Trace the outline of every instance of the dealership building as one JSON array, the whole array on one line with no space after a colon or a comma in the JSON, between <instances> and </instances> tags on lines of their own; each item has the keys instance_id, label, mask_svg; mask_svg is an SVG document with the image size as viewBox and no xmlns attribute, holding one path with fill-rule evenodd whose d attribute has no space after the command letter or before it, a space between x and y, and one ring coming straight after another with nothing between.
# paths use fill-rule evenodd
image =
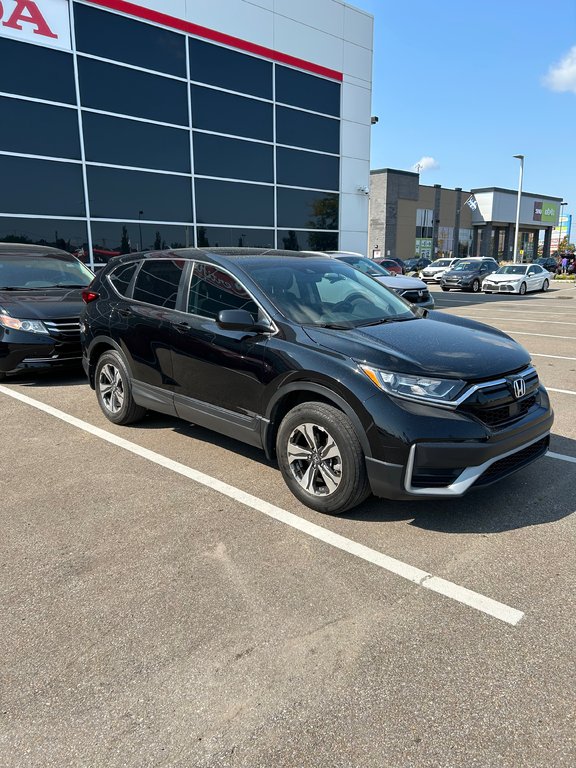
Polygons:
<instances>
[{"instance_id":1,"label":"dealership building","mask_svg":"<svg viewBox=\"0 0 576 768\"><path fill-rule=\"evenodd\" d=\"M370 203L369 250L371 254L407 259L416 255L428 258L478 256L509 260L513 258L518 191L493 187L468 190L443 188L439 185L421 185L419 173L390 169L371 171ZM565 204L560 197L522 192L520 201L518 251L522 258L529 260L537 257L540 240L543 256L549 256L553 245L557 247L562 208Z\"/></svg>"},{"instance_id":2,"label":"dealership building","mask_svg":"<svg viewBox=\"0 0 576 768\"><path fill-rule=\"evenodd\" d=\"M0 16L0 240L53 245L77 253L92 265L104 262L112 255L143 249L191 246L250 246L367 251L373 19L369 14L337 0L179 0L127 2L120 0L1 0Z\"/></svg>"}]
</instances>

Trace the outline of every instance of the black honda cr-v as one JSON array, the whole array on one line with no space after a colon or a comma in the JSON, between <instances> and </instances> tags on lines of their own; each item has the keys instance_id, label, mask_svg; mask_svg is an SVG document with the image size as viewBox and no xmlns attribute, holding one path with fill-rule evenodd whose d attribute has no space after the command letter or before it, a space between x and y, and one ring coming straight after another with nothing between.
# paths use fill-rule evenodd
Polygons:
<instances>
[{"instance_id":1,"label":"black honda cr-v","mask_svg":"<svg viewBox=\"0 0 576 768\"><path fill-rule=\"evenodd\" d=\"M369 493L392 499L455 497L506 476L546 453L553 418L547 395L525 349L501 331L471 320L416 308L368 276L342 262L317 255L253 249L186 249L121 256L110 261L84 293L86 304L81 320L85 368L104 414L117 425L135 422L149 409L175 415L263 449L269 458L276 458L288 487L302 502L319 511L339 513L361 502Z\"/></svg>"}]
</instances>

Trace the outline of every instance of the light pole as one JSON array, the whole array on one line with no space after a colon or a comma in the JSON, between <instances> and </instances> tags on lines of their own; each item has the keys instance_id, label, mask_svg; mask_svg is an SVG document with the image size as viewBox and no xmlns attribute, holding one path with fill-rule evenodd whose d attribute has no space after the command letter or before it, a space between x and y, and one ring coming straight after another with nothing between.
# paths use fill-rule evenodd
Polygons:
<instances>
[{"instance_id":1,"label":"light pole","mask_svg":"<svg viewBox=\"0 0 576 768\"><path fill-rule=\"evenodd\" d=\"M519 182L518 185L517 203L515 227L515 231L513 251L513 260L515 264L518 260L518 255L517 253L518 243L521 198L522 190L524 155L519 154L513 156L520 160Z\"/></svg>"},{"instance_id":2,"label":"light pole","mask_svg":"<svg viewBox=\"0 0 576 768\"><path fill-rule=\"evenodd\" d=\"M143 214L143 210L140 210L139 213L138 217L139 235L139 246L138 250L141 251L143 250L142 237L141 222L141 218Z\"/></svg>"}]
</instances>

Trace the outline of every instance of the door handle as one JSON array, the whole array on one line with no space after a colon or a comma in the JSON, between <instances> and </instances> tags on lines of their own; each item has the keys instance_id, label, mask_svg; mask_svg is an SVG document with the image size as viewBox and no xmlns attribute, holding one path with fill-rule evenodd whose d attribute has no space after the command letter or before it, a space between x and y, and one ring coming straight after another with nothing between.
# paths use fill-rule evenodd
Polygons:
<instances>
[{"instance_id":1,"label":"door handle","mask_svg":"<svg viewBox=\"0 0 576 768\"><path fill-rule=\"evenodd\" d=\"M188 323L184 321L181 322L175 323L173 324L175 329L181 332L185 332L190 330L192 326Z\"/></svg>"}]
</instances>

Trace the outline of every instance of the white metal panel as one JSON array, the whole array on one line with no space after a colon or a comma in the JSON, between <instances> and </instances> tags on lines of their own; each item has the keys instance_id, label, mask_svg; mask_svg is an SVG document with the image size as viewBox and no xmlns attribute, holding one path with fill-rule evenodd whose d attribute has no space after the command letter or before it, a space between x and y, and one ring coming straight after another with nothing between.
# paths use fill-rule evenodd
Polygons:
<instances>
[{"instance_id":1,"label":"white metal panel","mask_svg":"<svg viewBox=\"0 0 576 768\"><path fill-rule=\"evenodd\" d=\"M344 6L340 3L332 0L299 0L275 0L274 11L278 14L299 22L342 39L343 35L344 19Z\"/></svg>"},{"instance_id":2,"label":"white metal panel","mask_svg":"<svg viewBox=\"0 0 576 768\"><path fill-rule=\"evenodd\" d=\"M369 124L371 116L371 90L364 86L359 86L344 82L342 90L342 111L341 115L342 119L365 124Z\"/></svg>"},{"instance_id":3,"label":"white metal panel","mask_svg":"<svg viewBox=\"0 0 576 768\"><path fill-rule=\"evenodd\" d=\"M341 153L343 157L350 157L369 161L370 157L370 126L357 123L345 120L341 124Z\"/></svg>"},{"instance_id":4,"label":"white metal panel","mask_svg":"<svg viewBox=\"0 0 576 768\"><path fill-rule=\"evenodd\" d=\"M344 39L355 44L372 50L373 44L373 29L374 21L372 16L360 10L347 5L344 10Z\"/></svg>"},{"instance_id":5,"label":"white metal panel","mask_svg":"<svg viewBox=\"0 0 576 768\"><path fill-rule=\"evenodd\" d=\"M370 165L369 160L365 160L347 157L342 157L341 162L341 191L344 193L349 193L367 196L368 192L360 191L360 187L369 190L370 178Z\"/></svg>"},{"instance_id":6,"label":"white metal panel","mask_svg":"<svg viewBox=\"0 0 576 768\"><path fill-rule=\"evenodd\" d=\"M186 0L164 0L161 2L158 0L135 0L134 5L145 7L183 20L187 18L186 11Z\"/></svg>"},{"instance_id":7,"label":"white metal panel","mask_svg":"<svg viewBox=\"0 0 576 768\"><path fill-rule=\"evenodd\" d=\"M261 6L241 0L218 0L218 2L208 2L204 0L186 0L186 20L209 28L265 47L283 49L274 45L274 14L269 10Z\"/></svg>"},{"instance_id":8,"label":"white metal panel","mask_svg":"<svg viewBox=\"0 0 576 768\"><path fill-rule=\"evenodd\" d=\"M38 0L34 3L28 3L23 5L15 0L3 0L0 4L0 35L13 38L17 40L40 44L63 49L71 50L71 39L68 0Z\"/></svg>"},{"instance_id":9,"label":"white metal panel","mask_svg":"<svg viewBox=\"0 0 576 768\"><path fill-rule=\"evenodd\" d=\"M282 16L274 15L274 45L275 49L337 71L342 72L344 64L343 59L343 41L331 35Z\"/></svg>"},{"instance_id":10,"label":"white metal panel","mask_svg":"<svg viewBox=\"0 0 576 768\"><path fill-rule=\"evenodd\" d=\"M352 43L344 41L343 72L347 75L354 77L369 83L371 82L372 74L372 51Z\"/></svg>"}]
</instances>

